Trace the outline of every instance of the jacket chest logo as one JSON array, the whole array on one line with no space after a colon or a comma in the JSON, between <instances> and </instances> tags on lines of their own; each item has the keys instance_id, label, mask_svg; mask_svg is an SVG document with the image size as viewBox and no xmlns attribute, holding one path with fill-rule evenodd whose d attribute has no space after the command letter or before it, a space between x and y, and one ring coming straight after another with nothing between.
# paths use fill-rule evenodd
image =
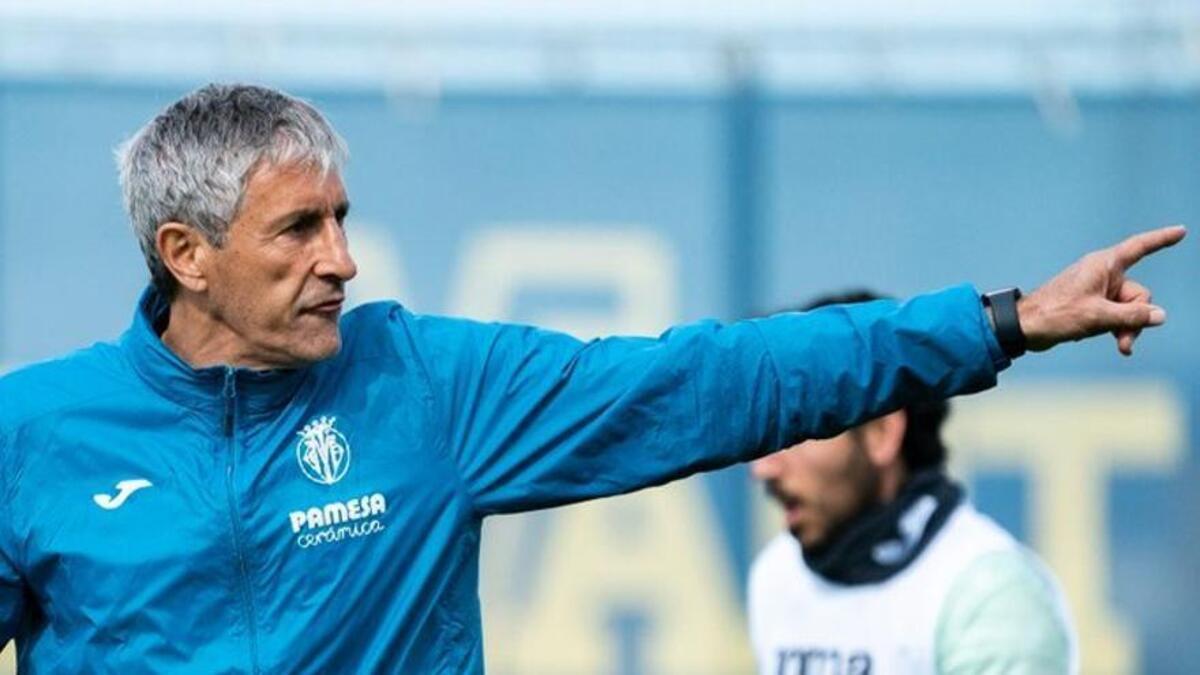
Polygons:
<instances>
[{"instance_id":1,"label":"jacket chest logo","mask_svg":"<svg viewBox=\"0 0 1200 675\"><path fill-rule=\"evenodd\" d=\"M118 491L115 496L103 493L98 493L93 496L93 501L101 508L107 510L114 510L120 508L129 498L135 491L154 486L149 480L143 479L130 479L120 481L115 485Z\"/></svg>"},{"instance_id":2,"label":"jacket chest logo","mask_svg":"<svg viewBox=\"0 0 1200 675\"><path fill-rule=\"evenodd\" d=\"M300 438L296 447L297 460L304 475L315 483L326 485L333 485L342 479L346 474L350 465L351 457L350 446L344 435L335 428L336 417L326 417L322 416L311 421L297 434Z\"/></svg>"}]
</instances>

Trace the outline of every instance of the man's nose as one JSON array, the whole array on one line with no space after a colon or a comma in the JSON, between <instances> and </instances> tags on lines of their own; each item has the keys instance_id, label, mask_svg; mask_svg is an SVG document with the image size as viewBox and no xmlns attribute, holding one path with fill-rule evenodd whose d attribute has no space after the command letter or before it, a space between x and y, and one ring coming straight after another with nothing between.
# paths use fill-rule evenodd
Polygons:
<instances>
[{"instance_id":1,"label":"man's nose","mask_svg":"<svg viewBox=\"0 0 1200 675\"><path fill-rule=\"evenodd\" d=\"M754 477L759 480L770 480L779 477L782 460L782 451L776 452L753 461L750 466L751 472Z\"/></svg>"},{"instance_id":2,"label":"man's nose","mask_svg":"<svg viewBox=\"0 0 1200 675\"><path fill-rule=\"evenodd\" d=\"M335 278L342 282L349 281L357 275L357 266L350 253L348 246L348 241L342 225L332 218L328 218L324 227L322 238L320 243L321 249L315 271L318 276Z\"/></svg>"}]
</instances>

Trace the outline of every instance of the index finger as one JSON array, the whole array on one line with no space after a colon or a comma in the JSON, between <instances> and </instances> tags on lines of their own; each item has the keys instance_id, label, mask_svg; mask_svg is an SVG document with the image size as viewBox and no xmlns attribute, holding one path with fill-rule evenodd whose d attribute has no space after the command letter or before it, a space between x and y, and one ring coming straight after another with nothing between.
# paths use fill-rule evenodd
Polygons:
<instances>
[{"instance_id":1,"label":"index finger","mask_svg":"<svg viewBox=\"0 0 1200 675\"><path fill-rule=\"evenodd\" d=\"M1113 247L1118 262L1123 269L1128 269L1145 257L1160 250L1174 245L1183 239L1188 232L1182 224L1144 232L1131 236Z\"/></svg>"}]
</instances>

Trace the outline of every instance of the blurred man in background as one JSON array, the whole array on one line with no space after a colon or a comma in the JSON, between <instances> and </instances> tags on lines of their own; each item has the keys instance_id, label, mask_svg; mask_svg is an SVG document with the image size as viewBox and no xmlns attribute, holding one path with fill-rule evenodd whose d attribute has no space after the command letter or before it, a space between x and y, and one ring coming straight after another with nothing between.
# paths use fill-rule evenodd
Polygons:
<instances>
[{"instance_id":1,"label":"blurred man in background","mask_svg":"<svg viewBox=\"0 0 1200 675\"><path fill-rule=\"evenodd\" d=\"M811 440L752 462L752 472L784 509L788 531L775 537L758 556L751 570L748 598L751 634L760 672L766 675L865 675L869 673L1075 673L1075 640L1064 599L1047 568L991 519L977 511L945 471L946 451L940 432L950 409L947 400L917 401L825 440ZM821 297L804 309L881 300L869 291Z\"/></svg>"}]
</instances>

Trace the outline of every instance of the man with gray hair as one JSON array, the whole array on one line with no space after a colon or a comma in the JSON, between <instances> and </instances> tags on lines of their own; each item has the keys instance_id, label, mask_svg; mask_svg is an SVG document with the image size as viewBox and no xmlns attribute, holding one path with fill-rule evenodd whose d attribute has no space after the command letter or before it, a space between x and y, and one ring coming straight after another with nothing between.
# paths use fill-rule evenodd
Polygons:
<instances>
[{"instance_id":1,"label":"man with gray hair","mask_svg":"<svg viewBox=\"0 0 1200 675\"><path fill-rule=\"evenodd\" d=\"M587 342L535 328L416 315L395 303L370 304L342 315L345 286L356 274L343 227L349 204L341 179L345 145L315 108L279 92L259 87L211 85L189 94L148 123L120 153L121 176L127 207L152 277L122 338L0 378L0 454L8 470L0 477L0 639L16 638L20 668L49 671L478 673L484 670L477 583L481 524L487 515L536 509L623 493L758 457L808 438L826 437L912 402L987 389L1013 357L1111 331L1127 355L1141 329L1163 323L1166 314L1124 272L1138 260L1185 237L1182 227L1147 232L1084 258L1023 299L1014 288L982 296L966 284L911 299L790 314L726 325L708 321L677 327L656 338L611 338Z\"/></svg>"}]
</instances>

